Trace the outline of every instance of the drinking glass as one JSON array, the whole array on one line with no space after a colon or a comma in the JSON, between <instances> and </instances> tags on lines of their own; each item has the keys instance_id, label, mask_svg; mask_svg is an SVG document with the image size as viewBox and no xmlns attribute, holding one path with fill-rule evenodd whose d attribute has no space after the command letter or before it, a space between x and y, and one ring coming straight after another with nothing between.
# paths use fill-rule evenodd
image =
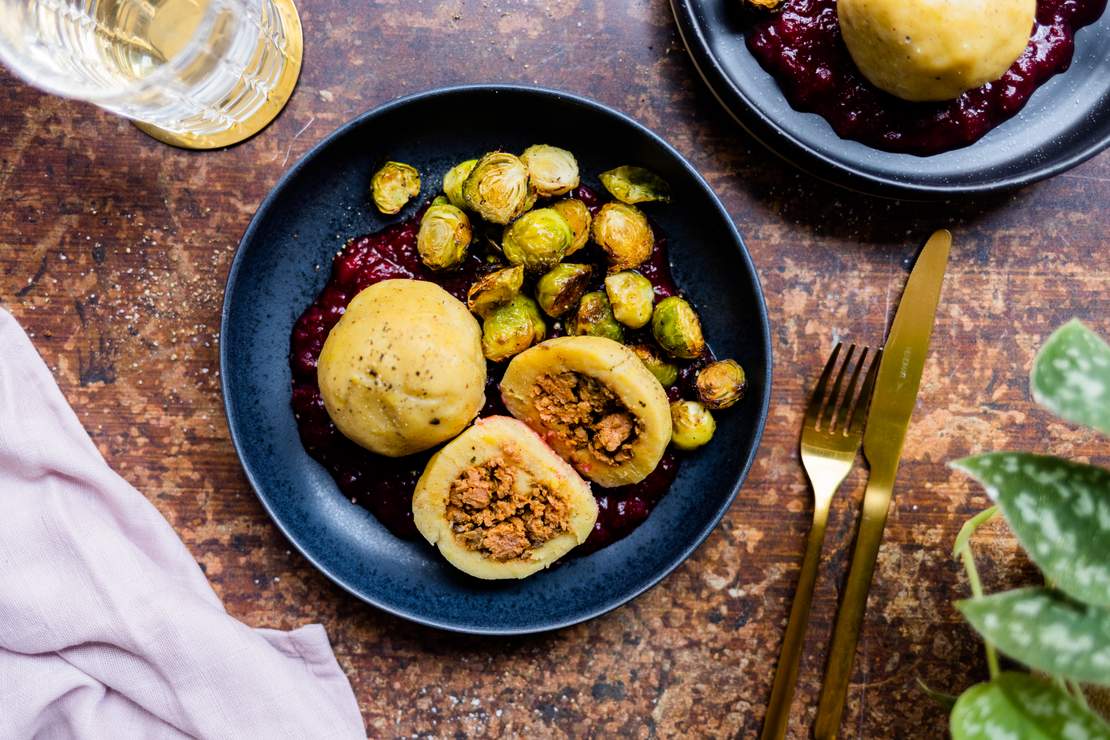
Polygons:
<instances>
[{"instance_id":1,"label":"drinking glass","mask_svg":"<svg viewBox=\"0 0 1110 740\"><path fill-rule=\"evenodd\" d=\"M291 94L299 74L302 55L302 31L293 0L0 0L0 60L21 78L52 93L89 102L133 120L140 129L167 143L189 148L217 148L241 141L265 127L280 111Z\"/></svg>"}]
</instances>

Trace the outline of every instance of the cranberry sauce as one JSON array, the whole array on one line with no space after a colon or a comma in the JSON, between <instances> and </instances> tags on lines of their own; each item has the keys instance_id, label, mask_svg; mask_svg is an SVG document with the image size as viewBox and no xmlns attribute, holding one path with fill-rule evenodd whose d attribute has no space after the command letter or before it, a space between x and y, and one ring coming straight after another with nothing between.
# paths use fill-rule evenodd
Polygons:
<instances>
[{"instance_id":1,"label":"cranberry sauce","mask_svg":"<svg viewBox=\"0 0 1110 740\"><path fill-rule=\"evenodd\" d=\"M408 539L417 536L411 513L411 495L432 451L396 459L379 456L356 445L341 434L330 419L321 399L315 366L327 334L343 314L349 301L361 290L379 281L397 278L430 280L465 302L467 289L481 275L504 266L493 259L494 250L486 248L486 233L476 232L470 255L460 269L443 273L432 272L422 264L415 244L422 210L409 219L376 233L352 239L334 258L331 276L321 293L296 321L291 337L292 405L304 448L330 472L343 494L369 509L395 534ZM610 489L593 487L600 511L593 532L578 552L592 552L628 534L645 519L673 482L681 459L669 450L656 470L640 484ZM665 241L658 234L655 249L648 263L639 268L653 283L658 299L678 293L667 262ZM507 414L497 388L506 365L488 363L487 400L480 416ZM600 289L605 272L604 255L592 245L573 255L572 261L595 264L596 289ZM583 186L574 193L596 213L602 203L596 194ZM683 386L690 384L694 362L683 369ZM548 326L552 336L566 332L561 321Z\"/></svg>"},{"instance_id":2,"label":"cranberry sauce","mask_svg":"<svg viewBox=\"0 0 1110 740\"><path fill-rule=\"evenodd\" d=\"M967 92L953 100L936 103L907 102L874 87L856 67L841 36L835 0L786 0L782 11L759 22L746 39L752 53L777 80L794 108L823 115L839 135L887 151L928 155L967 146L1017 113L1041 84L1069 67L1073 55L1075 30L1096 21L1106 7L1107 0L1039 0L1031 39L1024 53L999 80Z\"/></svg>"}]
</instances>

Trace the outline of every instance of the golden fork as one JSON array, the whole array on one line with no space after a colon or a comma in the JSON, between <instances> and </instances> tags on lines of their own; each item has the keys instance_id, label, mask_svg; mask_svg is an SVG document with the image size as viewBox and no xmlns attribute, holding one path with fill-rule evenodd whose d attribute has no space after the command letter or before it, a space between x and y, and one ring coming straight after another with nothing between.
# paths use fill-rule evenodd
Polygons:
<instances>
[{"instance_id":1,"label":"golden fork","mask_svg":"<svg viewBox=\"0 0 1110 740\"><path fill-rule=\"evenodd\" d=\"M849 345L835 378L830 392L826 392L843 347L838 342L825 366L806 411L800 446L802 462L814 492L814 511L812 524L761 735L761 740L779 740L785 736L812 599L817 570L832 498L854 465L862 441L864 422L875 382L881 351L875 352L861 386L858 382L868 362L869 348L863 347L854 365L855 345ZM844 378L851 367L850 381L842 397L841 390Z\"/></svg>"}]
</instances>

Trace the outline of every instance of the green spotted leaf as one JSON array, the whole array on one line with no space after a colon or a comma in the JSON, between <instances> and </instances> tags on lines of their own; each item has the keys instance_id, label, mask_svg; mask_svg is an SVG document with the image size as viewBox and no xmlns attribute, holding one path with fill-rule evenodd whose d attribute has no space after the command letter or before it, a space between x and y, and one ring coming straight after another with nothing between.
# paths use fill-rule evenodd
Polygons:
<instances>
[{"instance_id":1,"label":"green spotted leaf","mask_svg":"<svg viewBox=\"0 0 1110 740\"><path fill-rule=\"evenodd\" d=\"M1110 346L1097 335L1077 320L1072 320L1052 334L1036 356L1030 378L1033 397L1040 404L1062 418L1096 428L1106 434L1110 434Z\"/></svg>"},{"instance_id":2,"label":"green spotted leaf","mask_svg":"<svg viewBox=\"0 0 1110 740\"><path fill-rule=\"evenodd\" d=\"M1053 457L1023 453L999 452L965 458L951 464L976 479L999 506L1011 528L1031 558L1055 586L1073 598L1086 603L1110 607L1110 508L1110 471Z\"/></svg>"},{"instance_id":3,"label":"green spotted leaf","mask_svg":"<svg viewBox=\"0 0 1110 740\"><path fill-rule=\"evenodd\" d=\"M1073 602L1046 588L1032 587L957 602L956 606L976 630L1000 651L1034 669L1083 682L1110 686L1110 609Z\"/></svg>"},{"instance_id":4,"label":"green spotted leaf","mask_svg":"<svg viewBox=\"0 0 1110 740\"><path fill-rule=\"evenodd\" d=\"M1003 673L990 682L974 685L960 696L950 716L950 730L954 740L1110 740L1110 727L1069 695L1050 684L1027 674Z\"/></svg>"}]
</instances>

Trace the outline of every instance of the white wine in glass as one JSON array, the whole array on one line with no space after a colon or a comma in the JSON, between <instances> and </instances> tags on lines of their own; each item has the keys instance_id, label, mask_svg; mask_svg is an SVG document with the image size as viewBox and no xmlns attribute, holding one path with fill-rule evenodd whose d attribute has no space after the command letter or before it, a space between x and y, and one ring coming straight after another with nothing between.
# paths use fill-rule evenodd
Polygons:
<instances>
[{"instance_id":1,"label":"white wine in glass","mask_svg":"<svg viewBox=\"0 0 1110 740\"><path fill-rule=\"evenodd\" d=\"M168 143L193 148L213 148L241 141L260 130L278 114L290 95L299 74L302 50L301 28L293 0L0 0L0 59L20 77L50 92L90 102L134 120L144 131Z\"/></svg>"}]
</instances>

